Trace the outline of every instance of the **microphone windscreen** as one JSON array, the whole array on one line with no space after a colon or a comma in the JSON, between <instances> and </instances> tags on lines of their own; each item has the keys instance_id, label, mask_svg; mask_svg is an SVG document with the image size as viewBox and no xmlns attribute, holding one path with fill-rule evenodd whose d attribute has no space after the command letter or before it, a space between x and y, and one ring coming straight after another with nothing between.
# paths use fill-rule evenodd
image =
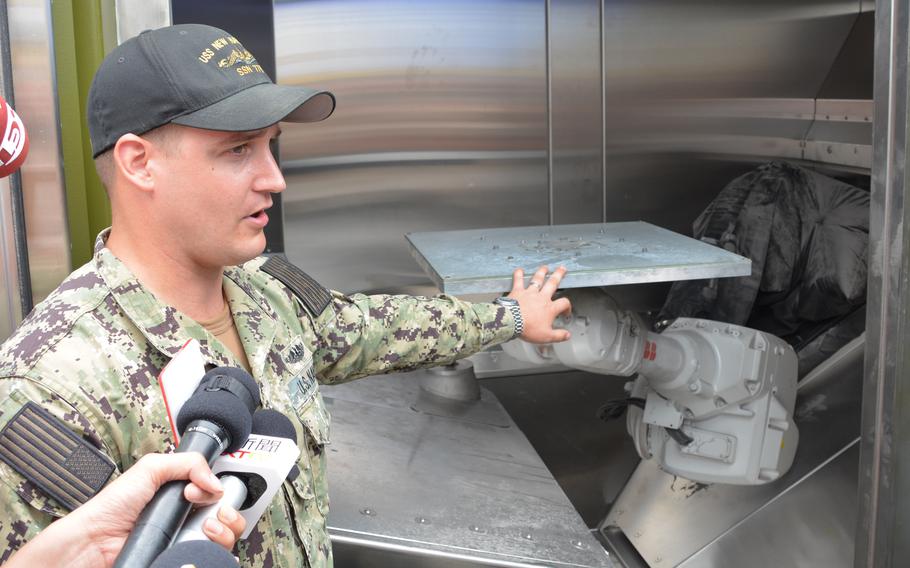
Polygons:
<instances>
[{"instance_id":1,"label":"microphone windscreen","mask_svg":"<svg viewBox=\"0 0 910 568\"><path fill-rule=\"evenodd\" d=\"M229 453L238 450L248 438L252 428L252 416L244 403L237 397L227 391L199 391L190 397L182 407L177 417L176 423L178 431L183 434L187 426L195 420L206 420L220 425L228 434L231 440L225 451Z\"/></svg>"},{"instance_id":2,"label":"microphone windscreen","mask_svg":"<svg viewBox=\"0 0 910 568\"><path fill-rule=\"evenodd\" d=\"M290 419L282 413L273 409L260 409L255 412L252 417L252 433L268 436L286 438L297 441L297 433Z\"/></svg>"},{"instance_id":3,"label":"microphone windscreen","mask_svg":"<svg viewBox=\"0 0 910 568\"><path fill-rule=\"evenodd\" d=\"M7 177L20 168L28 153L29 141L24 125L19 117L4 99L0 96L0 178Z\"/></svg>"},{"instance_id":4,"label":"microphone windscreen","mask_svg":"<svg viewBox=\"0 0 910 568\"><path fill-rule=\"evenodd\" d=\"M221 546L208 540L192 540L178 543L170 547L160 554L151 565L150 568L184 568L188 567L199 568L216 568L235 567L239 566L232 554Z\"/></svg>"},{"instance_id":5,"label":"microphone windscreen","mask_svg":"<svg viewBox=\"0 0 910 568\"><path fill-rule=\"evenodd\" d=\"M220 376L228 377L234 379L242 384L248 392L251 399L252 406L249 407L249 412L253 412L260 404L260 399L259 388L255 380L247 371L238 367L223 366L212 369L205 374L200 381L197 391L209 384Z\"/></svg>"}]
</instances>

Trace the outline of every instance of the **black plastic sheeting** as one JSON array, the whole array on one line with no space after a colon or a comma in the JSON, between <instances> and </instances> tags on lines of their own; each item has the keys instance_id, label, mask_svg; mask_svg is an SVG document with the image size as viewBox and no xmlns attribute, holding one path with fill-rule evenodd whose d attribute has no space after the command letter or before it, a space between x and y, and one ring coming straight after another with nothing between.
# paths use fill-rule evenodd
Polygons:
<instances>
[{"instance_id":1,"label":"black plastic sheeting","mask_svg":"<svg viewBox=\"0 0 910 568\"><path fill-rule=\"evenodd\" d=\"M677 282L673 284L659 316L660 320L678 317L696 317L728 322L769 332L788 341L798 349L812 342L840 321L849 320L854 331L866 297L869 214L869 195L867 191L807 169L783 162L770 162L730 182L693 224L694 237L752 259L752 275L744 277Z\"/></svg>"}]
</instances>

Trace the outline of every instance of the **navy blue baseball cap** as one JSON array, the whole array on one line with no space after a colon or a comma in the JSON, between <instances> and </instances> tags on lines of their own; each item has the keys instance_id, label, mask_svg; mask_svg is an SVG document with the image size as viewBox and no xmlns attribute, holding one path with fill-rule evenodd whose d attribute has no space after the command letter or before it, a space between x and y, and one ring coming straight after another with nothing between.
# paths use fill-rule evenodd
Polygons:
<instances>
[{"instance_id":1,"label":"navy blue baseball cap","mask_svg":"<svg viewBox=\"0 0 910 568\"><path fill-rule=\"evenodd\" d=\"M126 133L140 134L169 123L219 131L248 131L262 129L281 121L298 122L315 122L327 118L335 109L335 98L330 92L298 86L284 86L273 83L251 53L231 34L215 27L198 24L182 24L143 32L119 45L106 56L96 73L90 88L87 104L87 118L94 158L111 148Z\"/></svg>"}]
</instances>

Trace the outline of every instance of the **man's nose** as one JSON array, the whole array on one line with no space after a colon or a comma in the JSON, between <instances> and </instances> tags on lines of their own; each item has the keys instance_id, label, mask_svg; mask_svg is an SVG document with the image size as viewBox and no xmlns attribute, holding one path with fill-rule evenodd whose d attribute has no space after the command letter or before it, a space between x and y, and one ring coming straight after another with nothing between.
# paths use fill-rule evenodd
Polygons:
<instances>
[{"instance_id":1,"label":"man's nose","mask_svg":"<svg viewBox=\"0 0 910 568\"><path fill-rule=\"evenodd\" d=\"M256 191L275 193L279 193L285 190L287 186L283 175L279 167L270 147L265 147L263 151L262 155L259 161L259 170L252 188Z\"/></svg>"}]
</instances>

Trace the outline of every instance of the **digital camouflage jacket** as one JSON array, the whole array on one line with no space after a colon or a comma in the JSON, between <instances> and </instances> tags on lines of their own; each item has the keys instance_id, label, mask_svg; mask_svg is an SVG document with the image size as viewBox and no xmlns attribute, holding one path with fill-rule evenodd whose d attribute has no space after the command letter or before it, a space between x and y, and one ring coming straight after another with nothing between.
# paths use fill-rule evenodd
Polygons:
<instances>
[{"instance_id":1,"label":"digital camouflage jacket","mask_svg":"<svg viewBox=\"0 0 910 568\"><path fill-rule=\"evenodd\" d=\"M325 520L329 509L324 445L329 442L329 416L316 383L335 383L369 375L447 363L512 338L515 323L507 310L495 304L464 302L451 297L428 298L403 296L324 293L328 306L319 313L311 313L306 300L260 268L266 260L261 257L224 271L224 288L236 326L260 390L262 406L282 411L294 421L301 449L300 476L284 485L251 534L236 549L244 567L331 567L332 553ZM66 423L70 431L97 448L114 467L113 478L147 453L173 450L170 429L157 380L160 371L189 339L196 338L209 365L237 365L232 353L196 322L156 299L104 245L106 233L99 235L93 260L73 273L33 311L0 350L0 430L7 426L30 401ZM0 564L67 509L4 461L0 463ZM0 454L13 452L20 440L9 432L0 437ZM71 468L91 484L92 472L84 469Z\"/></svg>"}]
</instances>

